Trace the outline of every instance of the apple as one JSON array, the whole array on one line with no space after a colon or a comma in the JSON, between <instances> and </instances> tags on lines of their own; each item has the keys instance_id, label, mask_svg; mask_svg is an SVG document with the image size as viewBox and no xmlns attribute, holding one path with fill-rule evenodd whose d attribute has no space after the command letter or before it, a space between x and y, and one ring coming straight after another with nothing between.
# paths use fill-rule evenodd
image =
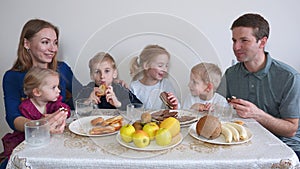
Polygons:
<instances>
[{"instance_id":1,"label":"apple","mask_svg":"<svg viewBox=\"0 0 300 169\"><path fill-rule=\"evenodd\" d=\"M142 148L148 146L150 143L150 138L146 132L142 130L137 130L133 133L132 138L135 145L136 146L140 148Z\"/></svg>"},{"instance_id":2,"label":"apple","mask_svg":"<svg viewBox=\"0 0 300 169\"><path fill-rule=\"evenodd\" d=\"M129 124L125 124L127 125L123 125L120 130L120 135L123 141L127 143L131 142L132 140L132 136L135 131L135 127L134 129L133 125Z\"/></svg>"},{"instance_id":3,"label":"apple","mask_svg":"<svg viewBox=\"0 0 300 169\"><path fill-rule=\"evenodd\" d=\"M148 122L150 123L146 123L143 127L143 131L144 131L149 135L150 139L150 140L154 140L156 132L159 128L159 126L154 122Z\"/></svg>"},{"instance_id":4,"label":"apple","mask_svg":"<svg viewBox=\"0 0 300 169\"><path fill-rule=\"evenodd\" d=\"M169 130L165 128L159 128L159 131L158 129L155 136L156 144L161 146L165 146L170 144L172 140L172 136Z\"/></svg>"}]
</instances>

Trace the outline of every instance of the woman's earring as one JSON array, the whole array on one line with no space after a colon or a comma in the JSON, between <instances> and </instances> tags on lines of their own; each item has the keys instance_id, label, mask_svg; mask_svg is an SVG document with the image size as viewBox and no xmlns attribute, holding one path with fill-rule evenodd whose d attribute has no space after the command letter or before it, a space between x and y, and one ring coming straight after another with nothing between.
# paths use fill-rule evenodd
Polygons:
<instances>
[{"instance_id":1,"label":"woman's earring","mask_svg":"<svg viewBox=\"0 0 300 169\"><path fill-rule=\"evenodd\" d=\"M29 48L25 48L28 53L29 53L30 49Z\"/></svg>"}]
</instances>

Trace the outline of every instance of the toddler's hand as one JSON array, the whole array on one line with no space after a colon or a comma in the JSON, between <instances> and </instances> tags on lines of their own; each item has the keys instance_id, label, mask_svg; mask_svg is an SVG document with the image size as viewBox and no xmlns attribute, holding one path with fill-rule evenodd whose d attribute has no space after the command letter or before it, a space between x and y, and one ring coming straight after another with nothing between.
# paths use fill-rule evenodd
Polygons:
<instances>
[{"instance_id":1,"label":"toddler's hand","mask_svg":"<svg viewBox=\"0 0 300 169\"><path fill-rule=\"evenodd\" d=\"M51 114L45 114L45 118L46 118L50 125L50 133L52 134L59 133L63 133L66 123L67 114L69 114L65 111L57 110L57 111Z\"/></svg>"},{"instance_id":2,"label":"toddler's hand","mask_svg":"<svg viewBox=\"0 0 300 169\"><path fill-rule=\"evenodd\" d=\"M106 98L107 102L108 102L112 105L116 107L121 107L121 103L117 98L115 95L114 90L113 92L113 87L111 86L110 85L106 91Z\"/></svg>"}]
</instances>

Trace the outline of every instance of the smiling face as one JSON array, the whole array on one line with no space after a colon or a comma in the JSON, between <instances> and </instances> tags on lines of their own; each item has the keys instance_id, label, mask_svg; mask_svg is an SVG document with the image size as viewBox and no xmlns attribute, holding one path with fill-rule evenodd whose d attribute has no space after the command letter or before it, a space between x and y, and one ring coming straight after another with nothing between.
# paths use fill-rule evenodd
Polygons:
<instances>
[{"instance_id":1,"label":"smiling face","mask_svg":"<svg viewBox=\"0 0 300 169\"><path fill-rule=\"evenodd\" d=\"M91 77L94 82L99 86L102 84L107 84L105 85L110 86L115 78L117 78L117 71L113 66L110 60L103 60L103 61L99 63L95 63L92 68L92 73Z\"/></svg>"},{"instance_id":2,"label":"smiling face","mask_svg":"<svg viewBox=\"0 0 300 169\"><path fill-rule=\"evenodd\" d=\"M145 69L146 77L147 77L153 80L159 81L163 79L165 77L168 70L169 62L169 56L165 54L160 54L153 58L149 63L145 64L144 69Z\"/></svg>"},{"instance_id":3,"label":"smiling face","mask_svg":"<svg viewBox=\"0 0 300 169\"><path fill-rule=\"evenodd\" d=\"M33 64L35 66L39 66L47 68L47 65L52 62L52 60L55 56L58 50L58 42L56 32L51 28L43 28L30 39L24 39L24 47L29 50L30 53L32 58Z\"/></svg>"},{"instance_id":4,"label":"smiling face","mask_svg":"<svg viewBox=\"0 0 300 169\"><path fill-rule=\"evenodd\" d=\"M257 41L255 36L253 34L253 28L249 27L236 27L232 29L233 50L236 57L239 62L245 62L245 63L254 61L258 59L264 51L264 49L266 38L263 38Z\"/></svg>"}]
</instances>

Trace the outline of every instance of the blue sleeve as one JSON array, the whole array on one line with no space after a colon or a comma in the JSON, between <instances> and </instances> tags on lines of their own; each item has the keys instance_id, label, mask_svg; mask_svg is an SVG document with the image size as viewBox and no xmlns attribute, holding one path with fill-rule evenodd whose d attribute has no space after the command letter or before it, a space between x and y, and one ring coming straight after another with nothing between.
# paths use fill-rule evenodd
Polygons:
<instances>
[{"instance_id":1,"label":"blue sleeve","mask_svg":"<svg viewBox=\"0 0 300 169\"><path fill-rule=\"evenodd\" d=\"M23 82L26 72L18 72L9 70L4 74L2 87L3 85L4 100L6 115L6 120L8 124L12 130L15 130L14 121L17 117L22 116L22 115L18 108L20 104L22 99L26 98L26 96L23 91Z\"/></svg>"},{"instance_id":2,"label":"blue sleeve","mask_svg":"<svg viewBox=\"0 0 300 169\"><path fill-rule=\"evenodd\" d=\"M74 100L76 99L78 94L79 94L83 87L81 83L75 78L71 69L66 63L62 62L58 62L58 71L60 75L60 84L61 94L63 98L63 102L67 103L71 108L72 109L74 109L73 99ZM67 96L67 91L71 93L72 93L72 97L67 100L66 98Z\"/></svg>"}]
</instances>

